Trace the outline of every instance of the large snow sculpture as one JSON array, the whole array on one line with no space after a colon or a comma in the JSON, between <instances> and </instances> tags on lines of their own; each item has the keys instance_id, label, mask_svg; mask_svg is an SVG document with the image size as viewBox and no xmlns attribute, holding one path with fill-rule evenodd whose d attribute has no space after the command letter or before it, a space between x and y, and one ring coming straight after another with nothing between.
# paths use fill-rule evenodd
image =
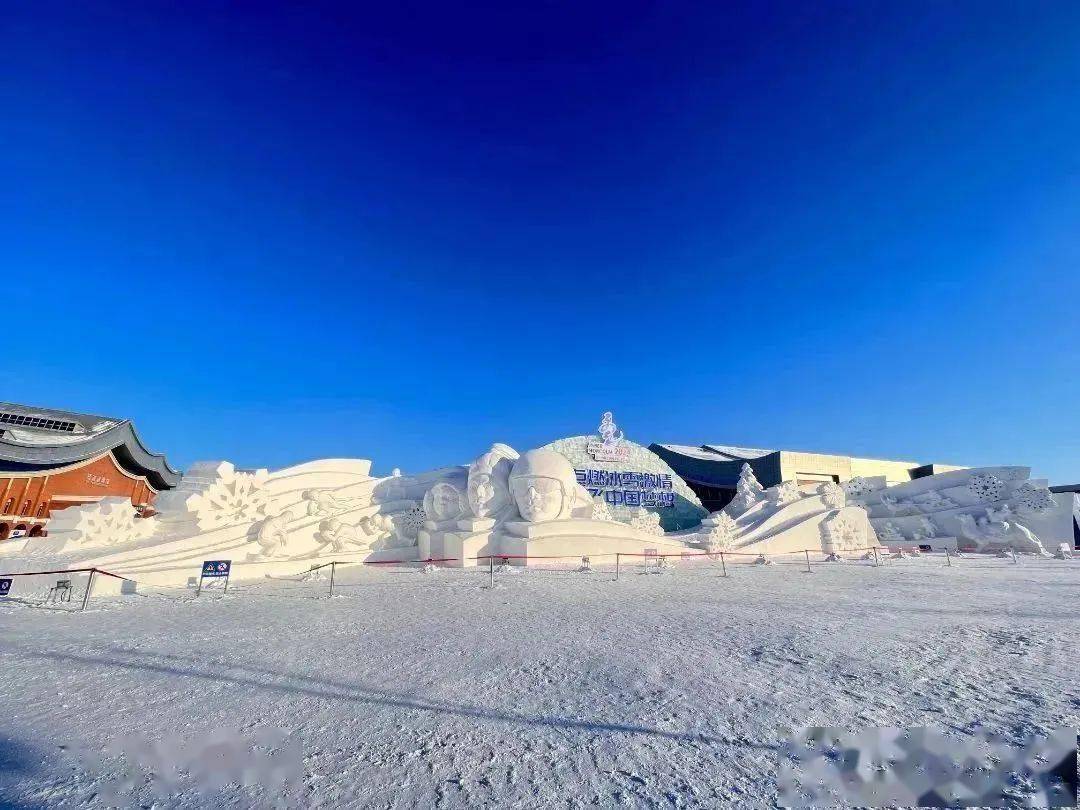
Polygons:
<instances>
[{"instance_id":1,"label":"large snow sculpture","mask_svg":"<svg viewBox=\"0 0 1080 810\"><path fill-rule=\"evenodd\" d=\"M745 512L751 507L762 500L764 496L764 490L756 478L752 468L748 463L743 463L736 489L736 497L724 509L735 518Z\"/></svg>"},{"instance_id":2,"label":"large snow sculpture","mask_svg":"<svg viewBox=\"0 0 1080 810\"><path fill-rule=\"evenodd\" d=\"M513 502L509 487L509 477L514 463L520 456L513 448L501 443L496 443L470 465L468 472L467 497L469 507L474 515L481 518L492 517L498 519L505 517L512 510Z\"/></svg>"},{"instance_id":3,"label":"large snow sculpture","mask_svg":"<svg viewBox=\"0 0 1080 810\"><path fill-rule=\"evenodd\" d=\"M129 499L125 497L106 497L92 503L68 507L55 513L49 523L49 537L31 538L27 541L26 550L31 553L38 551L56 552L66 547L90 548L123 544L149 537L155 531L152 519L141 518Z\"/></svg>"},{"instance_id":4,"label":"large snow sculpture","mask_svg":"<svg viewBox=\"0 0 1080 810\"><path fill-rule=\"evenodd\" d=\"M224 461L196 462L186 471L177 488L160 493L155 500L156 521L162 532L171 537L182 537L232 525L254 522L266 518L271 496L265 487L269 472L263 468L251 473L237 471L232 463Z\"/></svg>"},{"instance_id":5,"label":"large snow sculpture","mask_svg":"<svg viewBox=\"0 0 1080 810\"><path fill-rule=\"evenodd\" d=\"M524 520L531 522L541 522L570 518L576 503L578 486L573 468L568 460L557 452L545 450L529 450L515 462L509 477L510 490L520 514Z\"/></svg>"}]
</instances>

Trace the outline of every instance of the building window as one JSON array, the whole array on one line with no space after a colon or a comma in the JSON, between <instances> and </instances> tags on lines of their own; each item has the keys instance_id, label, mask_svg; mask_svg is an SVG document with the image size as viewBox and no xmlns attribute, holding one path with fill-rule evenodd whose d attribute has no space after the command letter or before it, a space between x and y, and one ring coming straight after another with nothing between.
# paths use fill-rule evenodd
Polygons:
<instances>
[{"instance_id":1,"label":"building window","mask_svg":"<svg viewBox=\"0 0 1080 810\"><path fill-rule=\"evenodd\" d=\"M48 503L43 501L38 507L36 511L36 517L41 518L46 510Z\"/></svg>"},{"instance_id":2,"label":"building window","mask_svg":"<svg viewBox=\"0 0 1080 810\"><path fill-rule=\"evenodd\" d=\"M21 515L25 516L29 515L30 510L32 502L30 499L27 499L22 506Z\"/></svg>"},{"instance_id":3,"label":"building window","mask_svg":"<svg viewBox=\"0 0 1080 810\"><path fill-rule=\"evenodd\" d=\"M14 497L7 499L3 509L3 514L8 514L12 511L14 504Z\"/></svg>"}]
</instances>

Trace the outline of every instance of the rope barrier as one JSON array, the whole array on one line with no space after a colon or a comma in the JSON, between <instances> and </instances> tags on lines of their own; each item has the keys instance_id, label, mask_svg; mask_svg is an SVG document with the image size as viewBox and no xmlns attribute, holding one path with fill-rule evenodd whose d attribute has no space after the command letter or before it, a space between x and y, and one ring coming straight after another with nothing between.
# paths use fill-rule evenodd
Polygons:
<instances>
[{"instance_id":1,"label":"rope barrier","mask_svg":"<svg viewBox=\"0 0 1080 810\"><path fill-rule=\"evenodd\" d=\"M138 581L125 577L94 567L87 568L56 570L27 572L7 573L0 574L0 577L5 578L20 576L30 576L60 574L85 573L93 572L126 581L133 582Z\"/></svg>"}]
</instances>

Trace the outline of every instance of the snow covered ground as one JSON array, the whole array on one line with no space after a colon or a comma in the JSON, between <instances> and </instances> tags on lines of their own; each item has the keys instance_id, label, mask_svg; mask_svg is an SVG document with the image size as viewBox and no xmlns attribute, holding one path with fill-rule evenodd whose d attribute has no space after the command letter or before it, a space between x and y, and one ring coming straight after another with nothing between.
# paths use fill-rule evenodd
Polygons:
<instances>
[{"instance_id":1,"label":"snow covered ground","mask_svg":"<svg viewBox=\"0 0 1080 810\"><path fill-rule=\"evenodd\" d=\"M617 583L609 571L542 570L498 574L491 590L484 570L415 571L353 568L338 570L335 597L325 598L327 582L274 581L231 586L227 595L173 592L94 598L83 614L13 601L0 606L0 808L101 806L102 791L122 773L122 760L110 755L94 768L76 750L100 751L133 733L197 743L212 728L251 736L259 729L282 728L303 748L302 777L293 794L294 807L575 807L588 805L749 807L775 804L778 741L801 726L934 726L962 736L978 728L998 730L1015 743L1058 727L1080 725L1079 629L1080 561L968 558L946 567L941 556L889 561L878 569L863 561L816 565L809 575L798 564L732 567L726 579L712 563L686 563L660 576L625 567ZM183 781L181 792L157 799L144 779L122 798L126 807L269 807L270 791L234 785L211 791Z\"/></svg>"}]
</instances>

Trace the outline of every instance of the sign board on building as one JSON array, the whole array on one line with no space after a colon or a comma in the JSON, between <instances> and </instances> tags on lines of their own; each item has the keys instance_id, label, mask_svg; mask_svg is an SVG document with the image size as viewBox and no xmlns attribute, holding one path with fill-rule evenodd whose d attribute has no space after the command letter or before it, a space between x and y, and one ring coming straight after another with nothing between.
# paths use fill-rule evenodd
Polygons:
<instances>
[{"instance_id":1,"label":"sign board on building","mask_svg":"<svg viewBox=\"0 0 1080 810\"><path fill-rule=\"evenodd\" d=\"M0 578L0 597L5 597L9 595L11 588L13 580L10 578Z\"/></svg>"},{"instance_id":2,"label":"sign board on building","mask_svg":"<svg viewBox=\"0 0 1080 810\"><path fill-rule=\"evenodd\" d=\"M604 412L599 426L594 434L563 438L546 445L543 449L556 451L568 459L575 470L577 482L590 496L604 504L615 520L630 524L644 509L659 515L662 528L668 531L690 528L698 524L707 513L697 496L669 465L650 450L627 439L615 424L612 412Z\"/></svg>"},{"instance_id":3,"label":"sign board on building","mask_svg":"<svg viewBox=\"0 0 1080 810\"><path fill-rule=\"evenodd\" d=\"M22 537L27 534L26 530L22 529L14 529L10 534L10 538L13 539Z\"/></svg>"}]
</instances>

